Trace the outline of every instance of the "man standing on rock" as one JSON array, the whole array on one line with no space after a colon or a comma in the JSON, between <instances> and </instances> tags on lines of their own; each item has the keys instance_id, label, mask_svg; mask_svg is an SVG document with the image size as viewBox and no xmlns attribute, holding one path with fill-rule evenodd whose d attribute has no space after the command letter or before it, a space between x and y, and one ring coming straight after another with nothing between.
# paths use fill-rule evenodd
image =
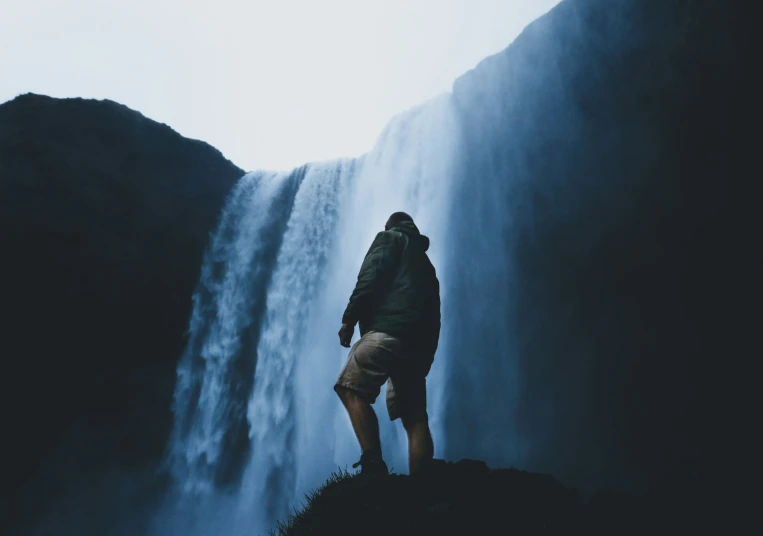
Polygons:
<instances>
[{"instance_id":1,"label":"man standing on rock","mask_svg":"<svg viewBox=\"0 0 763 536\"><path fill-rule=\"evenodd\" d=\"M435 270L426 253L430 240L421 234L409 214L398 212L390 216L383 232L378 233L363 261L356 285L343 316L339 337L341 346L349 347L355 324L359 323L361 338L352 348L347 361L334 387L348 413L362 451L361 459L353 467L361 466L361 474L388 474L388 469L382 457L378 420L371 405L380 393L381 386L387 381L386 401L390 420L400 417L408 436L409 458L409 473L413 474L433 459L434 452L426 408L426 377L432 364L438 344L440 328L440 308L439 285Z\"/></svg>"}]
</instances>

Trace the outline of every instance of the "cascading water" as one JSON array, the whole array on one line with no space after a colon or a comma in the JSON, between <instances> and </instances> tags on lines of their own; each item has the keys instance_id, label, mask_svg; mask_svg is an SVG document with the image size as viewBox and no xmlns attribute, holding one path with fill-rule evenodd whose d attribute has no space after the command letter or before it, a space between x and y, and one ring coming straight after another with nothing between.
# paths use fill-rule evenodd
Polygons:
<instances>
[{"instance_id":1,"label":"cascading water","mask_svg":"<svg viewBox=\"0 0 763 536\"><path fill-rule=\"evenodd\" d=\"M323 482L330 472L357 460L359 452L348 418L331 387L348 353L338 345L336 333L365 251L390 214L401 209L412 214L420 228L433 240L430 255L440 277L443 303L447 303L447 271L443 265L451 188L459 142L449 94L392 119L373 151L357 159L308 165L291 173L253 173L242 178L230 197L205 259L191 317L187 349L179 365L175 399L175 423L168 459L177 493L181 523L171 523L167 514L156 533L202 533L212 526L229 534L263 532L290 513L306 492ZM429 394L432 426L438 450L443 448L439 411L447 365L448 318L444 319L440 349L430 377ZM381 432L387 461L398 472L407 471L406 442L401 428L381 418ZM386 413L381 396L376 409L382 418Z\"/></svg>"},{"instance_id":2,"label":"cascading water","mask_svg":"<svg viewBox=\"0 0 763 536\"><path fill-rule=\"evenodd\" d=\"M241 431L244 427L246 397L253 381L254 361L247 351L251 349L252 331L257 329L255 322L265 297L263 289L270 277L269 259L276 247L271 237L279 232L284 216L272 210L290 197L289 179L294 183L294 178L279 174L253 173L241 179L230 197L203 263L201 279L193 299L194 306L189 329L189 342L178 367L175 394L175 425L169 453L171 470L185 491L210 491L225 473L234 455L230 446L240 443Z\"/></svg>"},{"instance_id":3,"label":"cascading water","mask_svg":"<svg viewBox=\"0 0 763 536\"><path fill-rule=\"evenodd\" d=\"M314 297L326 278L324 267L332 249L338 209L338 191L347 181L354 167L352 162L340 162L335 165L309 167L302 185L297 194L270 285L257 353L260 358L256 371L253 391L248 410L252 456L245 480L253 495L261 496L262 517L269 519L284 514L283 499L293 494L297 464L294 446L295 436L298 431L295 414L300 403L309 403L294 388L295 367L303 365L306 353L311 351L311 344L305 338Z\"/></svg>"}]
</instances>

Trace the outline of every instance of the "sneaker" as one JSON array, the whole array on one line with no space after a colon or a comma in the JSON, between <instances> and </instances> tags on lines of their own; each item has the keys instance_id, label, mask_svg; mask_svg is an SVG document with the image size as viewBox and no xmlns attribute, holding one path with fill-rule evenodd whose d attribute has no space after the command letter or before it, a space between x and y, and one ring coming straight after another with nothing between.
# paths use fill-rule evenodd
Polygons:
<instances>
[{"instance_id":1,"label":"sneaker","mask_svg":"<svg viewBox=\"0 0 763 536\"><path fill-rule=\"evenodd\" d=\"M386 464L380 456L374 453L365 452L361 454L361 459L352 466L354 468L361 467L360 474L380 475L385 476L389 474L389 472Z\"/></svg>"}]
</instances>

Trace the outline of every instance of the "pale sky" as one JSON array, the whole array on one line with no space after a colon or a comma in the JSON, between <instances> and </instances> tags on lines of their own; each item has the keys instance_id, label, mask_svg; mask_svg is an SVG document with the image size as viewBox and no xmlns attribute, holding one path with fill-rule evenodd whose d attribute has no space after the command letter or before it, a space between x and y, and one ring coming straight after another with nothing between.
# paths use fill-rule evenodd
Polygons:
<instances>
[{"instance_id":1,"label":"pale sky","mask_svg":"<svg viewBox=\"0 0 763 536\"><path fill-rule=\"evenodd\" d=\"M454 80L485 57L506 48L527 24L553 7L559 0L191 0L0 0L0 103L28 91L58 97L81 97L114 100L168 125L184 136L207 141L243 169L289 169L307 162L359 155L369 151L391 116L451 89Z\"/></svg>"}]
</instances>

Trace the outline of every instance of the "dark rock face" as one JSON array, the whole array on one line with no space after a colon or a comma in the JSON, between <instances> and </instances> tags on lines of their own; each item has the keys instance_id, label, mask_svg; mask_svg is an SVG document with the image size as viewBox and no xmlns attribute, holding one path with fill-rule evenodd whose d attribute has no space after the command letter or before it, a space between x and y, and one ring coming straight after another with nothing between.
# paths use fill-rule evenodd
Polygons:
<instances>
[{"instance_id":1,"label":"dark rock face","mask_svg":"<svg viewBox=\"0 0 763 536\"><path fill-rule=\"evenodd\" d=\"M526 468L541 467L563 481L596 489L602 486L649 487L664 479L694 479L703 486L721 447L738 414L729 402L733 389L717 373L726 355L745 355L749 332L741 328L753 254L744 183L749 179L731 172L740 131L736 123L745 113L741 104L744 50L736 34L743 14L740 3L715 1L687 2L568 0L531 25L506 51L487 59L455 83L454 92L464 131L465 187L456 210L468 229L505 237L507 246L477 280L460 258L451 261L463 295L490 295L486 288L504 289L494 303L478 304L481 328L452 335L464 359L455 366L453 390L464 390L450 410L453 427L446 457L477 456L496 460L508 437L521 437L527 446ZM506 352L518 360L519 393L501 385L492 367L473 367L471 359L494 360L493 368L504 366ZM474 445L467 429L478 418L497 428L495 444ZM452 250L469 251L482 246L471 231ZM451 311L468 322L475 311Z\"/></svg>"},{"instance_id":2,"label":"dark rock face","mask_svg":"<svg viewBox=\"0 0 763 536\"><path fill-rule=\"evenodd\" d=\"M4 459L13 461L3 477L2 491L21 501L28 509L18 510L12 501L2 501L14 516L35 516L37 506L53 495L70 495L85 481L97 482L119 468L137 473L160 458L170 426L170 410L176 360L182 351L192 292L197 280L204 250L227 192L243 172L209 145L189 139L121 105L109 101L63 100L28 94L0 106L0 308L2 320Z\"/></svg>"}]
</instances>

